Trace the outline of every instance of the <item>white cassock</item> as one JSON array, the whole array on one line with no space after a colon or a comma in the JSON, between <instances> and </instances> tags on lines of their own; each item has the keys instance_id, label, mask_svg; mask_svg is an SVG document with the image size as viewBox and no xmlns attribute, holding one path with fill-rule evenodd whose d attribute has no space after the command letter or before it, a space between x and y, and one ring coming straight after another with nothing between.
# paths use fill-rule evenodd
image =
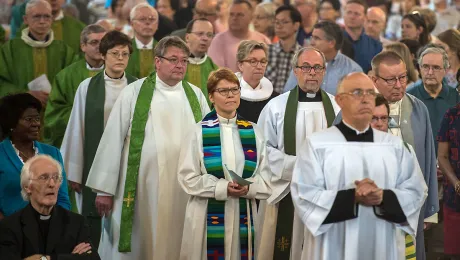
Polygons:
<instances>
[{"instance_id":1,"label":"white cassock","mask_svg":"<svg viewBox=\"0 0 460 260\"><path fill-rule=\"evenodd\" d=\"M69 179L67 180L82 184L84 159L84 145L85 123L85 113L87 92L91 78L88 78L81 82L76 92L74 102L61 147L61 151L63 158L65 169ZM120 93L127 85L127 80L125 75L120 79L113 79L107 76L104 71L105 92L104 111L104 127L106 124L113 106ZM82 214L83 193L79 193L75 192L75 197L79 213Z\"/></svg>"},{"instance_id":2,"label":"white cassock","mask_svg":"<svg viewBox=\"0 0 460 260\"><path fill-rule=\"evenodd\" d=\"M427 187L413 150L409 150L399 138L377 130L373 130L374 142L347 142L344 136L336 126L308 137L295 165L291 188L293 201L300 218L314 237L304 244L305 249L301 259L306 260L328 260L332 259L351 260L405 260L405 249L398 244L404 243L404 234L398 230L402 230L415 237L420 209L427 197ZM369 178L373 180L379 188L386 189L393 191L407 219L406 223L400 225L377 217L374 212L374 208L361 205L356 209L357 217L349 220L328 224L322 224L330 212L339 190L355 189L354 181Z\"/></svg>"},{"instance_id":3,"label":"white cassock","mask_svg":"<svg viewBox=\"0 0 460 260\"><path fill-rule=\"evenodd\" d=\"M145 130L145 137L142 149L137 185L130 253L118 253L118 245L120 234L121 215L128 158L132 120L136 102L140 89L145 78L128 85L120 95L113 108L97 151L86 185L96 191L106 193L114 196L114 203L112 212L108 219L104 219L103 231L99 248L100 259L121 260L175 260L179 258L185 212L188 196L180 187L177 181L177 168L180 150L185 135L194 129L195 123L194 116L180 81L176 86L168 86L156 76L156 84ZM199 88L191 85L199 101L203 118L209 111L206 99Z\"/></svg>"},{"instance_id":4,"label":"white cassock","mask_svg":"<svg viewBox=\"0 0 460 260\"><path fill-rule=\"evenodd\" d=\"M269 183L272 190L272 194L268 200L260 202L258 217L261 230L256 236L256 246L258 249L258 260L273 259L278 212L278 204L290 191L290 185L296 156L287 155L284 151L284 119L287 101L290 91L274 98L264 107L258 120L258 124L264 134L267 144L268 163L272 173ZM295 129L296 127L296 155L301 151L301 147L307 137L313 133L327 128L327 122L324 109L322 102L299 102L297 112ZM297 214L294 214L291 250L291 260L295 260L300 259L306 229ZM334 96L328 94L336 116L339 112L340 108L335 102Z\"/></svg>"},{"instance_id":5,"label":"white cassock","mask_svg":"<svg viewBox=\"0 0 460 260\"><path fill-rule=\"evenodd\" d=\"M202 128L201 124L197 124L195 133L191 134L183 148L179 168L179 182L184 190L191 196L187 206L180 260L207 260L207 228L206 223L208 198L225 201L225 249L230 248L232 250L225 250L225 260L241 260L239 247L240 243L239 230L240 226L239 211L239 198L227 196L227 187L231 179L224 166L226 179L219 179L207 173L203 161ZM245 159L237 125L236 118L228 120L218 116L220 123L222 155L222 163L241 177L243 173ZM253 124L256 137L256 144L258 160L253 177L246 179L253 182L250 186L248 194L242 198L251 199L252 212L257 212L256 199L265 201L270 195L270 190L266 182L270 174L266 156L265 143L262 136L262 132L258 131L257 126ZM258 232L256 219L254 215L254 222L255 233Z\"/></svg>"}]
</instances>

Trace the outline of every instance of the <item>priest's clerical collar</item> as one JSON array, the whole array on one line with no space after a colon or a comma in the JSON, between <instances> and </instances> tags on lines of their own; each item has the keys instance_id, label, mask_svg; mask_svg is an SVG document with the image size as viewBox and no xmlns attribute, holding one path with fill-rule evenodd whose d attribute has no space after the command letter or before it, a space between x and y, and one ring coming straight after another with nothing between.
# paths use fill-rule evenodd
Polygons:
<instances>
[{"instance_id":1,"label":"priest's clerical collar","mask_svg":"<svg viewBox=\"0 0 460 260\"><path fill-rule=\"evenodd\" d=\"M191 53L188 59L189 63L191 64L200 65L204 63L207 59L207 57L208 57L206 53L205 52L204 56L200 57L195 56Z\"/></svg>"},{"instance_id":2,"label":"priest's clerical collar","mask_svg":"<svg viewBox=\"0 0 460 260\"><path fill-rule=\"evenodd\" d=\"M343 121L341 121L336 127L339 129L344 136L348 142L373 142L374 138L373 137L373 129L368 126L364 131L360 131L347 124Z\"/></svg>"},{"instance_id":3,"label":"priest's clerical collar","mask_svg":"<svg viewBox=\"0 0 460 260\"><path fill-rule=\"evenodd\" d=\"M29 32L28 36L33 40L39 42L47 42L48 41L50 36L49 37L49 33L46 37L45 40L41 41L38 40Z\"/></svg>"},{"instance_id":4,"label":"priest's clerical collar","mask_svg":"<svg viewBox=\"0 0 460 260\"><path fill-rule=\"evenodd\" d=\"M108 75L107 74L105 70L104 72L105 76L109 78L114 80L118 80L123 79L123 78L125 75L125 73L123 73L123 75L121 77L117 78L113 78Z\"/></svg>"},{"instance_id":5,"label":"priest's clerical collar","mask_svg":"<svg viewBox=\"0 0 460 260\"><path fill-rule=\"evenodd\" d=\"M321 102L322 100L321 91L319 90L315 93L308 93L304 91L299 87L299 102Z\"/></svg>"},{"instance_id":6,"label":"priest's clerical collar","mask_svg":"<svg viewBox=\"0 0 460 260\"><path fill-rule=\"evenodd\" d=\"M144 49L149 49L147 50L153 49L153 45L154 39L153 37L150 42L147 44L142 43L141 41L136 38L138 37L134 37L135 39L136 47L141 50Z\"/></svg>"},{"instance_id":7,"label":"priest's clerical collar","mask_svg":"<svg viewBox=\"0 0 460 260\"><path fill-rule=\"evenodd\" d=\"M98 71L104 69L104 64L103 64L99 67L98 68L94 67L92 67L87 61L86 63L86 68L91 71Z\"/></svg>"},{"instance_id":8,"label":"priest's clerical collar","mask_svg":"<svg viewBox=\"0 0 460 260\"><path fill-rule=\"evenodd\" d=\"M226 125L231 124L236 124L236 117L237 119L236 113L234 117L230 119L223 117L218 114L217 114L219 122L222 124Z\"/></svg>"},{"instance_id":9,"label":"priest's clerical collar","mask_svg":"<svg viewBox=\"0 0 460 260\"><path fill-rule=\"evenodd\" d=\"M40 214L30 203L30 206L32 209L38 221L39 220L49 220L51 217L53 210L54 212L54 206L49 215L44 215Z\"/></svg>"}]
</instances>

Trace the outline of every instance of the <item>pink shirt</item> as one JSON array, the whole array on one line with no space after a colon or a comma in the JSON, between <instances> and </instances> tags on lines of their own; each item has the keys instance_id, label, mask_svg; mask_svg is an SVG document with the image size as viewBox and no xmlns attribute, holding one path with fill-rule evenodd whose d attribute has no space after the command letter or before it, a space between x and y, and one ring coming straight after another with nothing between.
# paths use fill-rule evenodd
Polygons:
<instances>
[{"instance_id":1,"label":"pink shirt","mask_svg":"<svg viewBox=\"0 0 460 260\"><path fill-rule=\"evenodd\" d=\"M233 72L238 72L237 64L237 60L236 56L238 47L242 40L253 40L264 43L269 44L271 43L269 39L264 35L258 32L252 31L249 32L249 37L246 39L242 39L234 37L229 31L224 31L226 32L219 33L215 36L208 50L208 56L212 59L214 63L220 67L225 67L230 68Z\"/></svg>"}]
</instances>

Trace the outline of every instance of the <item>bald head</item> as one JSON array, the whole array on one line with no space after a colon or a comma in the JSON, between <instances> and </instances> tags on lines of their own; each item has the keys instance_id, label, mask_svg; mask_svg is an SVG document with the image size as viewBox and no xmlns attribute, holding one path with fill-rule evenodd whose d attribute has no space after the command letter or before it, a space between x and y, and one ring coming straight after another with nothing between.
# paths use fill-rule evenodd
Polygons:
<instances>
[{"instance_id":1,"label":"bald head","mask_svg":"<svg viewBox=\"0 0 460 260\"><path fill-rule=\"evenodd\" d=\"M194 14L193 18L195 19L200 18L205 18L209 20L213 25L217 18L217 0L197 0L194 10Z\"/></svg>"},{"instance_id":2,"label":"bald head","mask_svg":"<svg viewBox=\"0 0 460 260\"><path fill-rule=\"evenodd\" d=\"M374 89L374 85L371 79L365 74L361 72L354 72L347 75L340 80L337 90L337 94L346 93L353 91L358 86L363 87L363 89Z\"/></svg>"},{"instance_id":3,"label":"bald head","mask_svg":"<svg viewBox=\"0 0 460 260\"><path fill-rule=\"evenodd\" d=\"M380 8L378 7L372 7L370 8L369 8L366 15L365 30L366 34L371 37L375 39L380 40L380 36L385 28L386 20L386 15L384 11Z\"/></svg>"}]
</instances>

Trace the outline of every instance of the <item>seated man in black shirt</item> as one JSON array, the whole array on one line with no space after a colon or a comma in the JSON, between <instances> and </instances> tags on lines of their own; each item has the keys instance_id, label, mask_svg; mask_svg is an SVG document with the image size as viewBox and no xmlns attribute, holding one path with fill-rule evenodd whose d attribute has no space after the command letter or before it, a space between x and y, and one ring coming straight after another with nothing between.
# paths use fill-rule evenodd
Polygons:
<instances>
[{"instance_id":1,"label":"seated man in black shirt","mask_svg":"<svg viewBox=\"0 0 460 260\"><path fill-rule=\"evenodd\" d=\"M26 161L21 172L21 193L24 199L31 203L23 209L4 219L0 223L0 258L12 260L47 260L100 259L98 253L92 250L89 228L86 224L83 216L76 214L56 205L58 191L62 180L62 169L59 163L48 155L38 155Z\"/></svg>"}]
</instances>

